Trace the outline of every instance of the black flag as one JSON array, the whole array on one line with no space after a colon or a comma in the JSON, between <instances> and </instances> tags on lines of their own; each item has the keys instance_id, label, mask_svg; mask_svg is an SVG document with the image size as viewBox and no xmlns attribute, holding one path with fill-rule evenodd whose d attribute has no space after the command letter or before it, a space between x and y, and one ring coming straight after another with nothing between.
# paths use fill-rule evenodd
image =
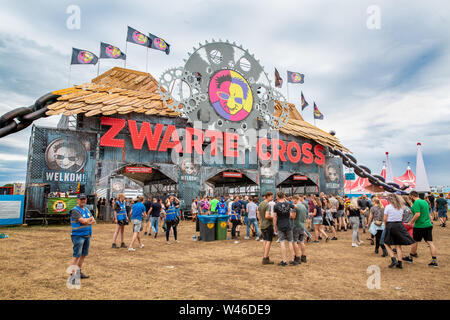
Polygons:
<instances>
[{"instance_id":1,"label":"black flag","mask_svg":"<svg viewBox=\"0 0 450 320\"><path fill-rule=\"evenodd\" d=\"M91 64L96 65L98 61L98 57L93 53L89 51L73 48L72 50L72 54L71 65L78 64Z\"/></svg>"},{"instance_id":2,"label":"black flag","mask_svg":"<svg viewBox=\"0 0 450 320\"><path fill-rule=\"evenodd\" d=\"M119 48L109 44L101 42L100 51L100 58L103 59L119 59L126 60L126 56Z\"/></svg>"},{"instance_id":3,"label":"black flag","mask_svg":"<svg viewBox=\"0 0 450 320\"><path fill-rule=\"evenodd\" d=\"M163 51L168 55L170 52L170 46L166 41L161 38L149 33L150 47L150 48L158 50Z\"/></svg>"},{"instance_id":4,"label":"black flag","mask_svg":"<svg viewBox=\"0 0 450 320\"><path fill-rule=\"evenodd\" d=\"M148 37L144 34L128 26L127 41L133 43L147 47L150 47L150 41Z\"/></svg>"},{"instance_id":5,"label":"black flag","mask_svg":"<svg viewBox=\"0 0 450 320\"><path fill-rule=\"evenodd\" d=\"M275 87L281 88L283 83L283 79L281 78L277 69L275 67Z\"/></svg>"},{"instance_id":6,"label":"black flag","mask_svg":"<svg viewBox=\"0 0 450 320\"><path fill-rule=\"evenodd\" d=\"M301 103L302 111L309 105L307 101L306 101L304 97L303 92L301 92Z\"/></svg>"}]
</instances>

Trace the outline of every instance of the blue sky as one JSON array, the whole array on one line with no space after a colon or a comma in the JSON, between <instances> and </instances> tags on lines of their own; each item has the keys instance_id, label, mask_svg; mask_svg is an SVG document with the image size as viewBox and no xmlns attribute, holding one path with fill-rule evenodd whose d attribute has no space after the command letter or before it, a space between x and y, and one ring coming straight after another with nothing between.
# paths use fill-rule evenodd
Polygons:
<instances>
[{"instance_id":1,"label":"blue sky","mask_svg":"<svg viewBox=\"0 0 450 320\"><path fill-rule=\"evenodd\" d=\"M301 89L310 105L315 101L326 118L316 124L325 131L335 130L342 143L352 150L358 161L376 172L380 172L386 151L390 152L394 175L402 175L409 160L415 171L416 143L421 142L430 185L450 185L449 161L450 157L450 37L449 2L433 0L425 1L372 1L358 0L334 1L123 1L0 1L0 115L16 107L31 105L37 98L50 91L67 87L71 48L76 47L98 52L100 41L116 45L124 50L127 25L165 38L171 45L170 56L156 51L149 51L149 72L157 78L166 69L182 65L189 51L201 41L214 39L228 39L241 44L258 58L272 77L275 66L284 78L287 70L305 73L305 84L290 86L290 102L299 105ZM0 184L25 180L30 128L12 136L0 139ZM128 45L128 67L145 72L145 48L133 45ZM97 66L74 66L72 70L72 83L81 84L89 81L96 76ZM78 5L81 10L81 29L69 30L65 24L69 16L66 12L68 5ZM367 9L371 4L380 7L381 28L374 30L367 29ZM59 116L36 121L37 125L56 126ZM123 63L102 60L101 72ZM305 120L312 122L312 107L304 113Z\"/></svg>"}]
</instances>

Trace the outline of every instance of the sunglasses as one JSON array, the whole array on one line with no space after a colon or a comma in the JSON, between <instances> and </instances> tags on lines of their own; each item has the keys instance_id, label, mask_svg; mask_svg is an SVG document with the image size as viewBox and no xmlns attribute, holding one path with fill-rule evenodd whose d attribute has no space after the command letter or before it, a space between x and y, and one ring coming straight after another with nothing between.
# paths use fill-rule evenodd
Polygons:
<instances>
[{"instance_id":1,"label":"sunglasses","mask_svg":"<svg viewBox=\"0 0 450 320\"><path fill-rule=\"evenodd\" d=\"M77 158L74 156L67 157L63 155L57 155L56 154L55 159L60 160L68 159L68 160L72 161L76 161Z\"/></svg>"}]
</instances>

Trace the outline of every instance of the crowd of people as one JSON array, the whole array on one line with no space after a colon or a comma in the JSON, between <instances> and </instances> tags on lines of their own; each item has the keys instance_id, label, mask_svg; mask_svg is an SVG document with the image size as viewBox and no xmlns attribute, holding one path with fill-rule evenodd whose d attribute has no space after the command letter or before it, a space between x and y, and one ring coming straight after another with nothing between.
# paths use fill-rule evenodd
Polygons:
<instances>
[{"instance_id":1,"label":"crowd of people","mask_svg":"<svg viewBox=\"0 0 450 320\"><path fill-rule=\"evenodd\" d=\"M239 239L242 225L246 226L245 240L253 238L262 243L262 265L275 264L269 257L272 243L276 237L281 247L281 260L279 266L294 266L307 262L306 247L305 242L319 243L339 240L337 233L352 231L351 246L357 248L363 244L360 233L367 234L367 239L374 248L374 253L385 257L389 256L391 260L389 267L403 269L403 262L412 263L418 256L417 251L418 243L424 240L429 247L431 258L429 266L438 267L436 249L433 243L433 221L438 221L441 227L446 227L447 212L450 207L450 194L445 199L443 193L436 199L432 196L421 197L413 190L407 197L395 194L374 194L369 197L364 195L359 198L320 194L286 196L283 192L263 194L261 202L258 197L233 195L195 198L191 203L190 216L196 223L196 231L199 231L199 215L229 215L228 228L231 234L231 239ZM166 243L170 244L170 230L177 244L177 226L184 217L180 208L180 202L173 194L164 199L138 197L132 201L126 201L124 193L112 200L113 222L116 226L114 231L112 249L126 248L133 253L136 240L140 248L144 247L141 236L142 230L144 236L157 237L160 227L165 231ZM89 251L90 237L95 219L86 207L86 195L78 195L77 206L71 210L70 216L72 227L73 257L71 264L79 267L82 279L90 277L81 273L81 266ZM131 222L133 231L133 235L128 248L124 241L124 228ZM411 246L409 254L404 254L404 246ZM121 245L117 246L116 242L120 234Z\"/></svg>"}]
</instances>

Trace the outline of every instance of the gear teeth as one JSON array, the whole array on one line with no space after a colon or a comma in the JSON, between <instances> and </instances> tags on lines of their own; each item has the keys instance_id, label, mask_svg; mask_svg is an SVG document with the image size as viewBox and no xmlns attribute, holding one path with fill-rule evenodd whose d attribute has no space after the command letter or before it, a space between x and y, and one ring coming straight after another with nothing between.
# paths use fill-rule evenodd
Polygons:
<instances>
[{"instance_id":1,"label":"gear teeth","mask_svg":"<svg viewBox=\"0 0 450 320\"><path fill-rule=\"evenodd\" d=\"M214 38L213 37L212 42L215 42Z\"/></svg>"},{"instance_id":2,"label":"gear teeth","mask_svg":"<svg viewBox=\"0 0 450 320\"><path fill-rule=\"evenodd\" d=\"M197 50L194 46L193 48L193 52L197 51Z\"/></svg>"},{"instance_id":3,"label":"gear teeth","mask_svg":"<svg viewBox=\"0 0 450 320\"><path fill-rule=\"evenodd\" d=\"M236 42L233 41L233 45L237 46L236 45Z\"/></svg>"},{"instance_id":4,"label":"gear teeth","mask_svg":"<svg viewBox=\"0 0 450 320\"><path fill-rule=\"evenodd\" d=\"M228 39L226 39L226 43L230 43Z\"/></svg>"},{"instance_id":5,"label":"gear teeth","mask_svg":"<svg viewBox=\"0 0 450 320\"><path fill-rule=\"evenodd\" d=\"M208 44L209 43L208 40L205 40L205 44Z\"/></svg>"},{"instance_id":6,"label":"gear teeth","mask_svg":"<svg viewBox=\"0 0 450 320\"><path fill-rule=\"evenodd\" d=\"M185 59L183 59L183 62L186 63L188 61Z\"/></svg>"},{"instance_id":7,"label":"gear teeth","mask_svg":"<svg viewBox=\"0 0 450 320\"><path fill-rule=\"evenodd\" d=\"M199 43L199 48L203 46L202 43Z\"/></svg>"}]
</instances>

